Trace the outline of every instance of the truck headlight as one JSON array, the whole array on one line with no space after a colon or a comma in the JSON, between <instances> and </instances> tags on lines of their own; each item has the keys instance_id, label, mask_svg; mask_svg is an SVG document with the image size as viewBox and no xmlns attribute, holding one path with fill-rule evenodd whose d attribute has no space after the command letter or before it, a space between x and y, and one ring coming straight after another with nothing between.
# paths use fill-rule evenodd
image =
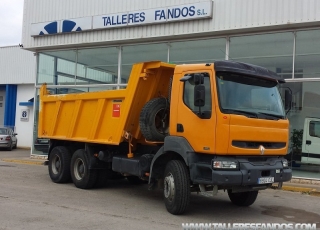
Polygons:
<instances>
[{"instance_id":1,"label":"truck headlight","mask_svg":"<svg viewBox=\"0 0 320 230\"><path fill-rule=\"evenodd\" d=\"M213 161L212 165L213 169L238 169L238 162L234 161Z\"/></svg>"},{"instance_id":2,"label":"truck headlight","mask_svg":"<svg viewBox=\"0 0 320 230\"><path fill-rule=\"evenodd\" d=\"M288 161L285 159L283 159L282 162L283 168L288 168L289 166L288 165Z\"/></svg>"}]
</instances>

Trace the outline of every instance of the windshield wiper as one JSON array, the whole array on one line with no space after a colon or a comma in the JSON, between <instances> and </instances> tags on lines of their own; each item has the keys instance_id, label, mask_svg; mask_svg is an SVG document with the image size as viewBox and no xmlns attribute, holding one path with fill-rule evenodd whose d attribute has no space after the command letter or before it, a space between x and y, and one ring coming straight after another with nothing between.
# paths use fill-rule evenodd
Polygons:
<instances>
[{"instance_id":1,"label":"windshield wiper","mask_svg":"<svg viewBox=\"0 0 320 230\"><path fill-rule=\"evenodd\" d=\"M225 109L222 111L229 113L240 115L244 115L250 118L258 118L258 114L254 112L250 112L241 110L231 109Z\"/></svg>"},{"instance_id":2,"label":"windshield wiper","mask_svg":"<svg viewBox=\"0 0 320 230\"><path fill-rule=\"evenodd\" d=\"M278 115L267 113L262 112L258 112L258 114L262 114L273 118L277 118L277 120L285 118L283 117L285 116Z\"/></svg>"}]
</instances>

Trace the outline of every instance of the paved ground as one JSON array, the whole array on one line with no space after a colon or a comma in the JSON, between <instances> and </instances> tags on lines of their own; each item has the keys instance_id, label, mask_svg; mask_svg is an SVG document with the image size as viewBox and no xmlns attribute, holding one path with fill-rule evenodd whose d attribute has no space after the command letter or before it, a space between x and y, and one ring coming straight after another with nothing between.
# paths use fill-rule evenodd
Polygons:
<instances>
[{"instance_id":1,"label":"paved ground","mask_svg":"<svg viewBox=\"0 0 320 230\"><path fill-rule=\"evenodd\" d=\"M36 157L30 157L30 150L21 149L17 149L12 151L8 151L0 150L0 159L6 162L18 163L23 164L31 164L40 165L47 164L47 160L43 159L43 157L38 158ZM290 191L294 191L299 192L308 193L312 195L320 196L320 180L312 180L296 179L292 179L292 181L285 183L284 184L282 189L285 190Z\"/></svg>"},{"instance_id":2,"label":"paved ground","mask_svg":"<svg viewBox=\"0 0 320 230\"><path fill-rule=\"evenodd\" d=\"M181 224L193 222L198 223L233 223L237 222L244 223L248 222L265 223L317 223L320 229L320 197L311 196L306 193L283 191L270 189L260 192L257 201L250 208L243 208L232 205L225 193L219 192L217 196L208 198L194 193L191 197L191 202L188 212L181 216L173 216L166 211L162 198L162 191L158 190L152 192L147 190L147 185L132 186L125 180L112 181L108 187L101 189L85 190L77 189L72 183L66 184L58 184L52 183L48 175L47 165L32 165L24 163L10 162L0 160L0 229L83 229L182 229ZM28 159L27 151L15 150L11 152L0 151L0 159Z\"/></svg>"}]
</instances>

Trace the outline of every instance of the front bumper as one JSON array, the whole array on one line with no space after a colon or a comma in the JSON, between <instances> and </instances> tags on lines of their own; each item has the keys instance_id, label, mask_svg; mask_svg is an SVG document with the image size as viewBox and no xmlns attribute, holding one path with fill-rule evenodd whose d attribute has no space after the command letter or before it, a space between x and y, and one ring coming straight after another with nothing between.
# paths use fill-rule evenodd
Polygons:
<instances>
[{"instance_id":1,"label":"front bumper","mask_svg":"<svg viewBox=\"0 0 320 230\"><path fill-rule=\"evenodd\" d=\"M212 156L197 156L191 158L189 162L190 176L191 180L194 184L198 184L217 185L221 187L236 186L253 186L264 185L258 183L259 178L268 178L273 177L274 181L273 183L289 181L292 176L292 170L288 168L283 168L282 161L285 158L281 157L276 157L272 156L268 157L223 157L215 156L213 159ZM219 169L212 169L212 160L237 161L239 165L238 169L233 170Z\"/></svg>"}]
</instances>

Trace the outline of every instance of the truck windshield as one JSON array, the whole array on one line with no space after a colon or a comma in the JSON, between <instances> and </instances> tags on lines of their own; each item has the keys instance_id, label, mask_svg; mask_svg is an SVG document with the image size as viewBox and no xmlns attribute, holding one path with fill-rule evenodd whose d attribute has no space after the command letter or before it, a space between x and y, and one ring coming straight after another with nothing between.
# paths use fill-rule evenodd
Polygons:
<instances>
[{"instance_id":1,"label":"truck windshield","mask_svg":"<svg viewBox=\"0 0 320 230\"><path fill-rule=\"evenodd\" d=\"M248 117L264 119L270 119L275 120L280 119L284 119L285 115L282 102L281 97L277 88L277 82L255 77L237 74L233 73L217 72L216 79L217 77L217 85L220 108L223 113L243 115Z\"/></svg>"}]
</instances>

